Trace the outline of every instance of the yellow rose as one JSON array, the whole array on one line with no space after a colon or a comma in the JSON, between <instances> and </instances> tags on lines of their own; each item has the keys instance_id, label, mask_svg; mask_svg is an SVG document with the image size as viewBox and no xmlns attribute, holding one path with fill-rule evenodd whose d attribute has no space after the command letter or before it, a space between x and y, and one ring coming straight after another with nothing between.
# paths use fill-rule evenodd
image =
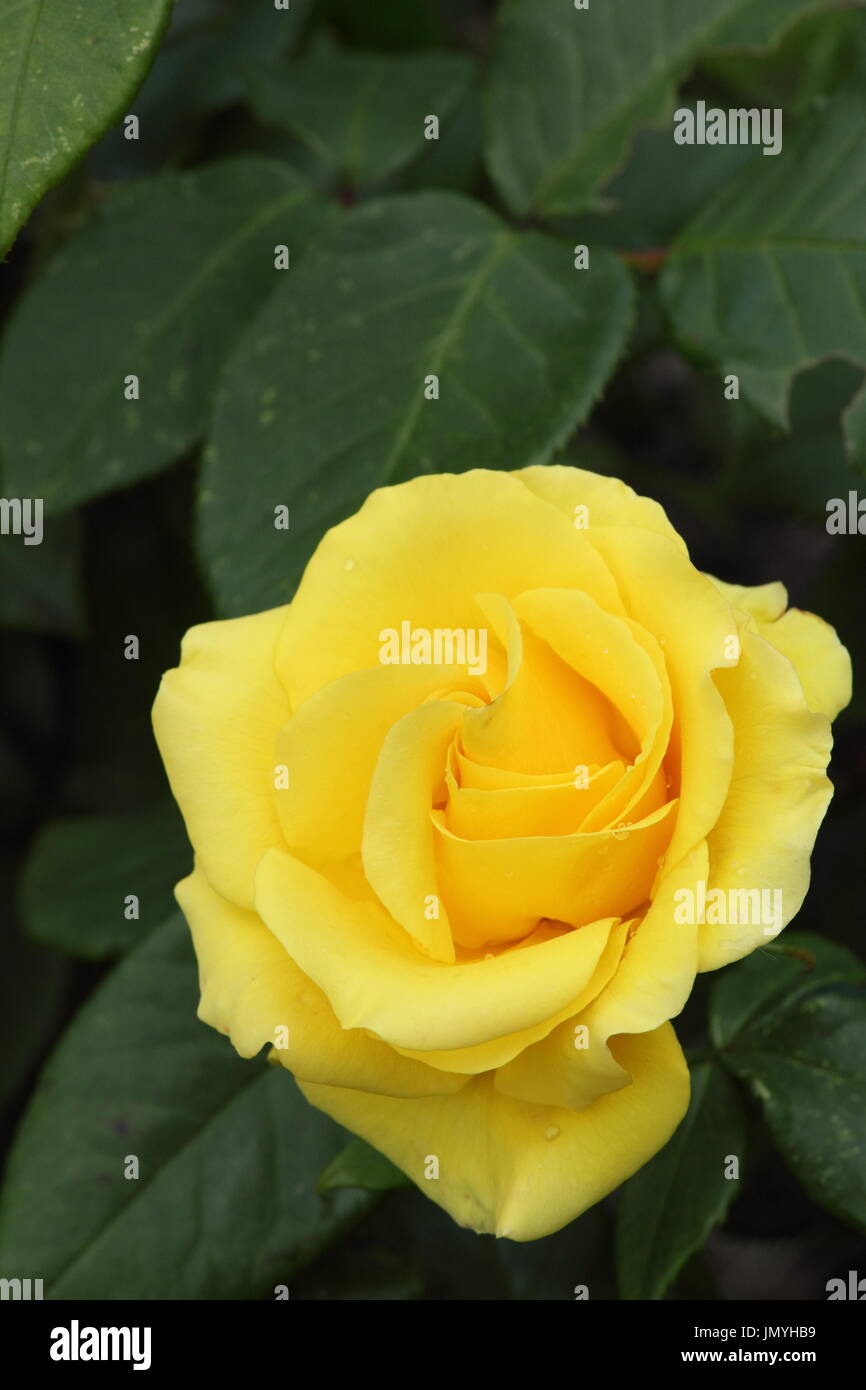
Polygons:
<instances>
[{"instance_id":1,"label":"yellow rose","mask_svg":"<svg viewBox=\"0 0 866 1390\"><path fill-rule=\"evenodd\" d=\"M311 1102L385 1153L462 1225L524 1241L554 1232L621 1183L665 1143L688 1107L688 1070L670 1021L684 1006L696 974L745 956L794 917L808 887L810 850L829 801L830 721L850 698L850 659L832 629L815 616L787 608L783 586L735 587L699 573L661 508L616 480L560 466L424 477L373 493L357 514L324 536L290 605L243 619L208 623L186 634L180 666L165 675L153 711L157 738L196 853L195 871L176 888L200 960L201 1016L250 1058L269 1042Z\"/></svg>"}]
</instances>

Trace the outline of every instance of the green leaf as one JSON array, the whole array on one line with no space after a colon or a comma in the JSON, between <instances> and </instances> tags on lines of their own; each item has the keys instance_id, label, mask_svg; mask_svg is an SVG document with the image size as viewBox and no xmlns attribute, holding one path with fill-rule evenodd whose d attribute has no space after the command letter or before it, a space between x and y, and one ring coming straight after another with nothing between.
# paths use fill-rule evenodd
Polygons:
<instances>
[{"instance_id":1,"label":"green leaf","mask_svg":"<svg viewBox=\"0 0 866 1390\"><path fill-rule=\"evenodd\" d=\"M249 84L255 113L266 123L281 126L297 137L341 182L362 190L387 178L409 162L426 147L425 120L435 114L443 126L466 93L475 71L472 60L461 54L427 52L417 55L388 55L334 50L330 46L312 51L309 56L279 72L260 72Z\"/></svg>"},{"instance_id":2,"label":"green leaf","mask_svg":"<svg viewBox=\"0 0 866 1390\"><path fill-rule=\"evenodd\" d=\"M736 1085L716 1063L702 1063L693 1068L691 1077L692 1093L688 1112L668 1144L627 1182L621 1194L617 1215L616 1248L619 1285L622 1298L638 1300L661 1299L690 1256L701 1248L712 1230L723 1221L728 1208L739 1189L738 1181L725 1176L726 1161L732 1155L743 1161L746 1136L745 1114Z\"/></svg>"},{"instance_id":3,"label":"green leaf","mask_svg":"<svg viewBox=\"0 0 866 1390\"><path fill-rule=\"evenodd\" d=\"M718 146L679 146L672 140L670 129L641 131L637 136L628 163L606 189L603 212L585 214L569 224L576 242L591 244L599 241L606 246L641 251L665 248L685 224L716 190L755 156L752 148L738 145ZM683 101L683 107L694 110L694 102Z\"/></svg>"},{"instance_id":4,"label":"green leaf","mask_svg":"<svg viewBox=\"0 0 866 1390\"><path fill-rule=\"evenodd\" d=\"M708 1021L712 1040L720 1050L732 1044L740 1033L750 1028L779 1008L786 1008L800 996L813 990L816 986L839 982L866 983L866 967L851 951L835 942L809 933L788 931L772 945L758 950L739 963L726 969L715 978L710 998Z\"/></svg>"},{"instance_id":5,"label":"green leaf","mask_svg":"<svg viewBox=\"0 0 866 1390\"><path fill-rule=\"evenodd\" d=\"M571 246L534 233L513 232L480 206L458 196L422 193L368 204L346 217L277 292L246 333L223 376L203 472L199 528L200 547L221 612L234 615L286 601L324 529L355 511L371 489L429 471L519 467L548 458L588 413L607 381L627 338L633 309L630 279L616 257L594 250L590 270L575 271ZM290 530L274 529L274 506L290 507ZM425 379L439 377L440 399L425 398ZM237 467L238 459L249 460L255 471Z\"/></svg>"},{"instance_id":6,"label":"green leaf","mask_svg":"<svg viewBox=\"0 0 866 1390\"><path fill-rule=\"evenodd\" d=\"M624 161L635 131L668 117L675 84L696 57L719 44L768 44L799 14L814 7L814 0L773 0L754 17L754 0L643 0L637 23L633 0L597 0L579 11L569 0L506 0L500 11L490 72L487 155L491 176L513 212L570 215L595 205L600 188Z\"/></svg>"},{"instance_id":7,"label":"green leaf","mask_svg":"<svg viewBox=\"0 0 866 1390\"><path fill-rule=\"evenodd\" d=\"M842 1220L866 1231L866 1078L863 1061L866 1051L866 988L848 983L820 984L796 995L764 1017L753 1019L724 1050L723 1059L761 1103L775 1143L809 1195Z\"/></svg>"},{"instance_id":8,"label":"green leaf","mask_svg":"<svg viewBox=\"0 0 866 1390\"><path fill-rule=\"evenodd\" d=\"M0 1215L0 1273L7 1277L26 1271L44 1279L48 1297L78 1299L234 1299L266 1295L322 1250L372 1199L356 1192L317 1197L314 1176L345 1141L345 1134L303 1100L289 1076L279 1067L236 1057L229 1043L196 1019L196 968L184 921L174 916L122 962L90 998L47 1063L11 1154ZM139 1178L123 1176L130 1155L139 1159Z\"/></svg>"},{"instance_id":9,"label":"green leaf","mask_svg":"<svg viewBox=\"0 0 866 1390\"><path fill-rule=\"evenodd\" d=\"M127 185L111 196L90 225L70 241L21 300L5 334L0 357L0 443L6 466L6 488L14 494L43 496L46 511L57 511L160 470L196 443L203 430L216 375L241 328L284 273L275 269L274 245L285 244L296 254L322 222L324 210L281 164L258 158L230 160L191 174L173 174ZM140 399L126 399L127 376L138 376Z\"/></svg>"},{"instance_id":10,"label":"green leaf","mask_svg":"<svg viewBox=\"0 0 866 1390\"><path fill-rule=\"evenodd\" d=\"M62 762L57 793L61 809L81 812L133 811L165 798L167 777L151 729L151 707L162 674L177 663L179 635L213 615L195 566L189 542L195 480L192 466L183 465L129 489L99 499L86 508L86 592L88 619L87 641L80 644L63 685ZM125 660L129 632L139 638L138 659Z\"/></svg>"},{"instance_id":11,"label":"green leaf","mask_svg":"<svg viewBox=\"0 0 866 1390\"><path fill-rule=\"evenodd\" d=\"M782 107L787 122L824 98L831 97L836 88L856 76L866 55L866 25L862 9L827 10L822 6L817 14L808 15L788 32L772 54L737 51L715 54L704 60L696 80L702 84L706 78L725 87L734 100L719 100L718 105ZM753 22L769 15L765 5L747 12Z\"/></svg>"},{"instance_id":12,"label":"green leaf","mask_svg":"<svg viewBox=\"0 0 866 1390\"><path fill-rule=\"evenodd\" d=\"M50 519L45 525L42 541L37 545L25 545L24 537L11 534L0 536L0 626L73 635L79 634L82 622L80 584L80 536L77 516ZM7 487L7 497L13 490Z\"/></svg>"},{"instance_id":13,"label":"green leaf","mask_svg":"<svg viewBox=\"0 0 866 1390\"><path fill-rule=\"evenodd\" d=\"M21 1090L60 1026L71 966L53 953L34 946L24 938L13 918L13 864L11 858L4 854L0 858L0 947L4 966L0 974L0 1054L4 1059L0 1074L0 1117Z\"/></svg>"},{"instance_id":14,"label":"green leaf","mask_svg":"<svg viewBox=\"0 0 866 1390\"><path fill-rule=\"evenodd\" d=\"M68 818L47 824L38 835L24 870L19 907L28 935L35 941L84 959L101 960L123 953L161 923L173 909L172 887L191 868L191 854L178 812L172 801L137 813ZM130 894L138 897L138 918L126 920L126 900Z\"/></svg>"},{"instance_id":15,"label":"green leaf","mask_svg":"<svg viewBox=\"0 0 866 1390\"><path fill-rule=\"evenodd\" d=\"M742 0L739 4L732 5L729 17L716 34L714 46L721 49L732 48L762 49L772 44L789 30L802 14L828 9L832 0L762 0L760 7Z\"/></svg>"},{"instance_id":16,"label":"green leaf","mask_svg":"<svg viewBox=\"0 0 866 1390\"><path fill-rule=\"evenodd\" d=\"M687 355L726 374L738 375L742 391L770 420L787 428L789 395L794 374L828 357L838 355L866 367L866 153L857 137L866 119L866 98L860 90L840 93L793 132L785 133L782 153L767 160L761 153L683 229L661 278L661 293L678 343Z\"/></svg>"},{"instance_id":17,"label":"green leaf","mask_svg":"<svg viewBox=\"0 0 866 1390\"><path fill-rule=\"evenodd\" d=\"M374 46L378 49L399 50L433 46L444 41L445 35L441 7L436 0L414 0L410 6L403 0L376 0L372 3L359 5L357 0L319 0L318 10L328 23L338 27L341 38L357 46Z\"/></svg>"},{"instance_id":18,"label":"green leaf","mask_svg":"<svg viewBox=\"0 0 866 1390\"><path fill-rule=\"evenodd\" d=\"M723 480L724 494L738 506L793 515L814 526L826 524L828 499L847 498L848 492L858 486L859 479L847 457L840 418L860 385L862 372L848 363L834 358L800 373L793 381L791 399L791 433L784 433L746 403L732 415L725 413L737 442ZM813 609L814 601L809 595L809 607ZM853 408L849 408L849 418L853 419Z\"/></svg>"},{"instance_id":19,"label":"green leaf","mask_svg":"<svg viewBox=\"0 0 866 1390\"><path fill-rule=\"evenodd\" d=\"M848 458L851 464L861 472L866 473L866 383L865 381L842 415L842 424Z\"/></svg>"},{"instance_id":20,"label":"green leaf","mask_svg":"<svg viewBox=\"0 0 866 1390\"><path fill-rule=\"evenodd\" d=\"M528 1242L516 1242L506 1239L496 1240L495 1253L508 1281L510 1298L522 1301L572 1301L583 1298L584 1287L590 1302L616 1298L616 1288L610 1215L603 1205L598 1205L588 1210L562 1230L546 1237Z\"/></svg>"},{"instance_id":21,"label":"green leaf","mask_svg":"<svg viewBox=\"0 0 866 1390\"><path fill-rule=\"evenodd\" d=\"M0 50L0 256L6 252L23 222L42 196L113 122L119 119L147 70L171 13L172 0L128 0L122 5L101 0L0 0L3 40Z\"/></svg>"},{"instance_id":22,"label":"green leaf","mask_svg":"<svg viewBox=\"0 0 866 1390\"><path fill-rule=\"evenodd\" d=\"M122 128L112 130L93 152L88 166L100 177L118 177L131 168L160 168L174 147L185 151L198 133L197 122L226 107L243 102L245 94L244 72L277 66L297 44L311 7L311 0L292 0L289 10L278 10L271 4L261 3L254 8L247 2L227 14L223 8L203 22L183 22L185 11L180 5L174 22L133 105L140 122L139 140L126 141Z\"/></svg>"},{"instance_id":23,"label":"green leaf","mask_svg":"<svg viewBox=\"0 0 866 1390\"><path fill-rule=\"evenodd\" d=\"M411 1180L385 1156L361 1139L355 1139L332 1160L319 1177L317 1189L320 1194L343 1188L359 1188L370 1191L384 1191L396 1188L413 1186Z\"/></svg>"}]
</instances>

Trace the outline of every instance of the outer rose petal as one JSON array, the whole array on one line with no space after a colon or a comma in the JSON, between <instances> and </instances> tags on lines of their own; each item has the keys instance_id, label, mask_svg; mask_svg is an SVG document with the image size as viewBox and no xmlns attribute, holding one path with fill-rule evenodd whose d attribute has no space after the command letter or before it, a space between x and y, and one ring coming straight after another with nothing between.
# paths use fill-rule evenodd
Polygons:
<instances>
[{"instance_id":1,"label":"outer rose petal","mask_svg":"<svg viewBox=\"0 0 866 1390\"><path fill-rule=\"evenodd\" d=\"M153 708L153 727L173 792L184 817L188 834L209 880L222 895L243 907L252 907L255 868L265 849L282 843L274 790L276 734L290 714L289 702L274 672L274 652L288 609L278 608L250 617L208 623L192 628L183 639L180 666L164 674Z\"/></svg>"},{"instance_id":2,"label":"outer rose petal","mask_svg":"<svg viewBox=\"0 0 866 1390\"><path fill-rule=\"evenodd\" d=\"M633 527L657 533L672 541L687 555L685 543L669 521L662 507L654 500L640 495L621 480L566 465L533 465L513 473L535 494L556 506L574 521L576 507L585 506L588 511L586 531L591 535L597 526Z\"/></svg>"},{"instance_id":3,"label":"outer rose petal","mask_svg":"<svg viewBox=\"0 0 866 1390\"><path fill-rule=\"evenodd\" d=\"M632 1077L632 1083L579 1111L520 1103L496 1092L489 1075L477 1077L456 1095L411 1101L394 1100L326 1086L301 1084L304 1094L314 1104L385 1153L462 1226L522 1241L537 1239L558 1230L619 1185L661 1148L683 1117L689 1098L689 1071L671 1026L666 1024L653 1032L619 1038L613 1045L616 1056ZM439 1158L439 1179L424 1180L428 1155Z\"/></svg>"},{"instance_id":4,"label":"outer rose petal","mask_svg":"<svg viewBox=\"0 0 866 1390\"><path fill-rule=\"evenodd\" d=\"M406 621L419 628L477 628L484 625L474 595L495 593L510 597L528 588L556 586L583 588L611 611L621 611L616 585L598 552L558 509L533 496L516 477L478 470L463 474L426 476L373 492L358 512L326 534L308 565L289 612L287 626L277 654L277 665L294 706L334 678L379 663L380 632Z\"/></svg>"},{"instance_id":5,"label":"outer rose petal","mask_svg":"<svg viewBox=\"0 0 866 1390\"><path fill-rule=\"evenodd\" d=\"M852 673L850 656L832 627L818 616L798 609L787 609L788 596L784 586L777 582L754 587L738 586L708 576L733 604L755 619L756 629L766 640L791 661L801 682L809 708L832 719L850 702L852 691Z\"/></svg>"},{"instance_id":6,"label":"outer rose petal","mask_svg":"<svg viewBox=\"0 0 866 1390\"><path fill-rule=\"evenodd\" d=\"M230 1038L240 1056L251 1057L276 1040L278 1026L289 1029L289 1047L275 1049L272 1056L301 1080L343 1086L405 1098L452 1092L465 1085L465 1079L400 1056L390 1047L360 1030L342 1030L324 995L298 968L256 915L229 903L213 890L199 868L176 886L176 896L189 924L199 965L201 996L198 1017Z\"/></svg>"},{"instance_id":7,"label":"outer rose petal","mask_svg":"<svg viewBox=\"0 0 866 1390\"><path fill-rule=\"evenodd\" d=\"M818 616L796 609L790 609L774 622L757 622L758 629L763 637L790 660L800 680L809 709L832 719L850 702L852 692L852 673L850 656L832 627Z\"/></svg>"},{"instance_id":8,"label":"outer rose petal","mask_svg":"<svg viewBox=\"0 0 866 1390\"><path fill-rule=\"evenodd\" d=\"M828 719L809 710L799 680L789 660L746 626L741 629L742 657L737 669L715 673L735 728L735 761L729 796L708 841L710 852L709 888L725 890L781 889L784 926L798 911L808 888L811 850L833 792L825 772L833 743ZM727 925L704 924L700 933L700 970L713 969L742 957L769 939L762 923Z\"/></svg>"}]
</instances>

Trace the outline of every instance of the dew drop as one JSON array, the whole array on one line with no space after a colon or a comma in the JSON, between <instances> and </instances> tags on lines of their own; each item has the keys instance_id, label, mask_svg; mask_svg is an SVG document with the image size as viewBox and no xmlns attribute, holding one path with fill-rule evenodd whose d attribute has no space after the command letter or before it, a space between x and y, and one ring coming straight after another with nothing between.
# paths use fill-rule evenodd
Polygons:
<instances>
[{"instance_id":1,"label":"dew drop","mask_svg":"<svg viewBox=\"0 0 866 1390\"><path fill-rule=\"evenodd\" d=\"M557 1138L560 1134L560 1127L551 1124L545 1131L545 1139L551 1141Z\"/></svg>"},{"instance_id":2,"label":"dew drop","mask_svg":"<svg viewBox=\"0 0 866 1390\"><path fill-rule=\"evenodd\" d=\"M345 558L343 567L346 572L353 570L355 563L354 558Z\"/></svg>"}]
</instances>

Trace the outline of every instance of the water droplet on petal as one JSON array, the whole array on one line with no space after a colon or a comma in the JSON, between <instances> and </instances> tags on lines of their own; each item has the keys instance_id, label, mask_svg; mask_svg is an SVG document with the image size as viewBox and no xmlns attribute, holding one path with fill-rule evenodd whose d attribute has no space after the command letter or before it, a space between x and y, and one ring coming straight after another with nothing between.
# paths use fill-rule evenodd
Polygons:
<instances>
[{"instance_id":1,"label":"water droplet on petal","mask_svg":"<svg viewBox=\"0 0 866 1390\"><path fill-rule=\"evenodd\" d=\"M545 1131L545 1139L551 1141L557 1138L560 1134L560 1127L551 1124Z\"/></svg>"},{"instance_id":2,"label":"water droplet on petal","mask_svg":"<svg viewBox=\"0 0 866 1390\"><path fill-rule=\"evenodd\" d=\"M344 570L350 571L354 568L355 564L354 559L350 558L346 558L344 561Z\"/></svg>"}]
</instances>

